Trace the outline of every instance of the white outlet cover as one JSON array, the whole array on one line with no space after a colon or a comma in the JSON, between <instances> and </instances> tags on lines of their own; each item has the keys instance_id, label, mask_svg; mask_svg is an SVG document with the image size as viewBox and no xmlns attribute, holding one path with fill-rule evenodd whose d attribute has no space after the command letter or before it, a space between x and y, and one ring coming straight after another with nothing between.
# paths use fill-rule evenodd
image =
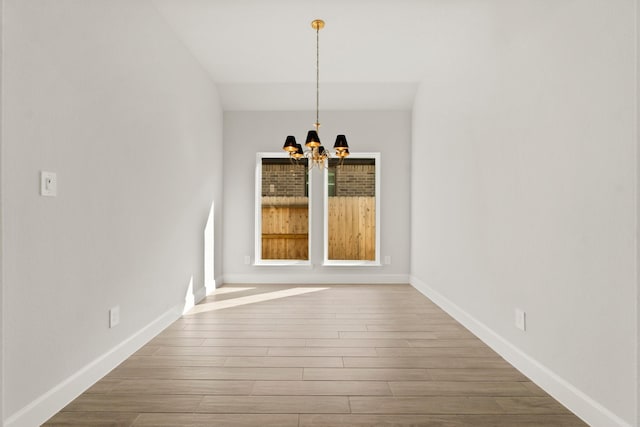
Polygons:
<instances>
[{"instance_id":1,"label":"white outlet cover","mask_svg":"<svg viewBox=\"0 0 640 427\"><path fill-rule=\"evenodd\" d=\"M526 331L526 313L524 310L520 309L515 309L515 327L523 331Z\"/></svg>"},{"instance_id":2,"label":"white outlet cover","mask_svg":"<svg viewBox=\"0 0 640 427\"><path fill-rule=\"evenodd\" d=\"M118 325L120 316L119 311L119 306L115 306L109 310L109 327L112 328Z\"/></svg>"},{"instance_id":3,"label":"white outlet cover","mask_svg":"<svg viewBox=\"0 0 640 427\"><path fill-rule=\"evenodd\" d=\"M57 196L57 175L53 172L41 171L40 178L40 194L43 196L53 197Z\"/></svg>"}]
</instances>

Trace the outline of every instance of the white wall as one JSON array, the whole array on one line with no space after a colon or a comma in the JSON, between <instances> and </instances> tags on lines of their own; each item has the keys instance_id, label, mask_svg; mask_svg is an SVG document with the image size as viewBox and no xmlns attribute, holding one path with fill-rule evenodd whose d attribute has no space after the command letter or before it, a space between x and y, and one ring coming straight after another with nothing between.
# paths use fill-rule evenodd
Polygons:
<instances>
[{"instance_id":1,"label":"white wall","mask_svg":"<svg viewBox=\"0 0 640 427\"><path fill-rule=\"evenodd\" d=\"M203 295L203 233L212 201L221 209L221 187L222 115L214 85L169 29L153 5L145 1L113 0L6 0L4 23L4 75L2 155L2 179L4 290L5 415L10 425L37 425L48 412L66 403L56 396L81 392L82 375L98 377L128 354L139 338L168 320L183 306L190 281L197 295ZM39 173L42 169L58 173L58 197L39 197ZM108 309L120 305L121 321L115 329L108 329Z\"/></svg>"},{"instance_id":2,"label":"white wall","mask_svg":"<svg viewBox=\"0 0 640 427\"><path fill-rule=\"evenodd\" d=\"M352 152L381 152L381 256L392 256L392 264L378 267L323 267L323 180L321 171L314 170L314 189L312 213L312 241L311 260L314 267L260 267L244 264L244 256L249 255L254 261L254 192L255 152L279 152L287 135L294 134L300 143L315 120L315 112L224 112L224 204L223 267L225 282L288 282L313 283L393 282L407 283L409 268L410 155L411 114L405 111L371 112L321 112L321 140L328 146L332 146L338 132L346 135Z\"/></svg>"},{"instance_id":3,"label":"white wall","mask_svg":"<svg viewBox=\"0 0 640 427\"><path fill-rule=\"evenodd\" d=\"M428 52L439 58L422 83L416 99L413 118L412 217L411 274L416 286L436 297L455 314L508 352L510 359L593 425L606 426L636 424L637 365L636 194L636 147L635 2L566 0L551 2L497 2L472 20L460 23L468 39L454 48L443 43L439 52ZM519 307L527 312L527 332L514 328L514 308Z\"/></svg>"}]
</instances>

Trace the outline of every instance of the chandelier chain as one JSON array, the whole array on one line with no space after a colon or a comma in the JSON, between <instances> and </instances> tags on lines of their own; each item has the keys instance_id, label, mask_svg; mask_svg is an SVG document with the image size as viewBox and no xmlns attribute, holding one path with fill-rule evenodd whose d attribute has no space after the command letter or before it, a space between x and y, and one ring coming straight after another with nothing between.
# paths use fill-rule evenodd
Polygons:
<instances>
[{"instance_id":1,"label":"chandelier chain","mask_svg":"<svg viewBox=\"0 0 640 427\"><path fill-rule=\"evenodd\" d=\"M319 35L320 25L316 29L316 122L315 124L316 130L318 133L320 124L319 119Z\"/></svg>"}]
</instances>

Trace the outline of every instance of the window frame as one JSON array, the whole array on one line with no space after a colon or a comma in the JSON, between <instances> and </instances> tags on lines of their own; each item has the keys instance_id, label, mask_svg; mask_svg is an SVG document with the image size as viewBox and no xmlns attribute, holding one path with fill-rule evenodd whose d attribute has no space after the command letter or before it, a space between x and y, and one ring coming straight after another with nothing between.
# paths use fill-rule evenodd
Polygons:
<instances>
[{"instance_id":1,"label":"window frame","mask_svg":"<svg viewBox=\"0 0 640 427\"><path fill-rule=\"evenodd\" d=\"M302 260L286 259L278 260L268 260L262 259L262 161L266 158L289 158L289 154L285 152L256 152L255 178L254 191L255 195L254 204L255 213L254 230L254 266L312 266L311 258L312 238L311 225L312 227L313 183L313 174L307 168L308 192L308 260Z\"/></svg>"},{"instance_id":2,"label":"window frame","mask_svg":"<svg viewBox=\"0 0 640 427\"><path fill-rule=\"evenodd\" d=\"M381 214L380 216L381 196L381 152L360 152L356 153L352 153L344 160L353 159L374 159L375 163L375 193L376 201L375 205L376 213L375 225L376 229L375 244L375 260L329 260L329 194L328 188L329 178L329 167L325 168L324 173L324 191L323 202L324 206L323 210L324 222L324 249L323 266L343 266L347 267L351 266L376 267L382 266L381 261L380 234Z\"/></svg>"}]
</instances>

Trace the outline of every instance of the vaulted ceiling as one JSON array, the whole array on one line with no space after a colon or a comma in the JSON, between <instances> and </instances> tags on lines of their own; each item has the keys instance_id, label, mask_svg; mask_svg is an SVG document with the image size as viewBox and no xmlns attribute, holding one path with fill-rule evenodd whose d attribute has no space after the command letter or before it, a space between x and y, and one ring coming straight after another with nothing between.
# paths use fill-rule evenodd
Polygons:
<instances>
[{"instance_id":1,"label":"vaulted ceiling","mask_svg":"<svg viewBox=\"0 0 640 427\"><path fill-rule=\"evenodd\" d=\"M411 110L416 89L430 68L455 53L456 47L475 37L477 22L485 23L489 3L466 0L219 0L154 0L159 10L180 39L209 73L218 86L223 106L227 110L313 110L315 106L316 35L310 24L314 18L326 20L326 26L320 33L320 109L333 110Z\"/></svg>"}]
</instances>

